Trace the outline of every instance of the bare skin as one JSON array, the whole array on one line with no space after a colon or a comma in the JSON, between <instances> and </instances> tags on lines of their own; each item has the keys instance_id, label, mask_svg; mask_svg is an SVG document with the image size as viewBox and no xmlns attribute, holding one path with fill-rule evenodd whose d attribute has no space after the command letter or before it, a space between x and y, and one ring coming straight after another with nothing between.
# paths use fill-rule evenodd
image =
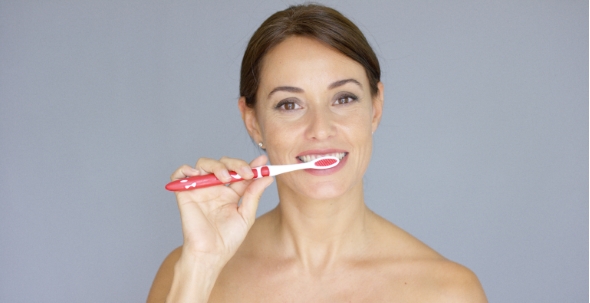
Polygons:
<instances>
[{"instance_id":1,"label":"bare skin","mask_svg":"<svg viewBox=\"0 0 590 303\"><path fill-rule=\"evenodd\" d=\"M357 233L362 240L345 243L335 243L329 239L324 239L329 245L320 243L323 237L318 237L312 241L319 247L316 251L316 260L307 260L295 249L283 249L280 222L280 209L276 209L258 220L248 237L232 260L227 264L218 280L211 297L212 302L476 302L486 302L476 277L468 269L447 260L408 234L374 214L365 208L363 222L358 224L362 229L348 233Z\"/></svg>"},{"instance_id":2,"label":"bare skin","mask_svg":"<svg viewBox=\"0 0 590 303\"><path fill-rule=\"evenodd\" d=\"M447 260L407 233L367 210L366 220L371 227L366 227L366 233L373 235L365 240L365 246L346 256L328 257L324 264L319 263L312 267L306 266L296 253L281 252L277 225L279 221L279 209L275 209L257 220L239 250L224 268L213 289L209 302L487 302L478 279L469 269ZM152 289L153 302L164 302L173 275L174 265L180 256L181 247L170 254L159 271L154 286L159 285L161 290ZM156 293L160 295L160 300L155 300ZM374 229L380 232L374 233Z\"/></svg>"},{"instance_id":3,"label":"bare skin","mask_svg":"<svg viewBox=\"0 0 590 303\"><path fill-rule=\"evenodd\" d=\"M364 69L360 64L312 39L292 36L274 48L264 58L256 109L247 108L242 97L239 106L248 132L256 142L264 142L271 164L288 164L302 162L302 156L338 153L344 156L338 168L320 175L301 170L276 177L280 202L277 208L254 221L255 210L261 193L271 182L267 178L177 194L183 225L184 244L167 257L156 276L147 302L487 302L477 277L468 269L446 259L407 233L370 211L364 203L362 178L369 162L372 146L372 135L380 122L383 103L383 87L380 83L378 95L372 95ZM174 172L172 179L212 172L222 179L227 170L238 170L247 179L253 177L245 170L250 166L260 165L267 160L263 155L249 164L241 160L224 158L220 160L200 159L195 169L185 166Z\"/></svg>"}]
</instances>

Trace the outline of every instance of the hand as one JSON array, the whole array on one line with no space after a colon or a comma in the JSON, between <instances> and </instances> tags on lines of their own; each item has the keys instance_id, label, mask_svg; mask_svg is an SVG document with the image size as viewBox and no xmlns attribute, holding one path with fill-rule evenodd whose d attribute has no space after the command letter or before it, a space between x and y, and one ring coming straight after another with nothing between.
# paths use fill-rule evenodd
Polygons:
<instances>
[{"instance_id":1,"label":"hand","mask_svg":"<svg viewBox=\"0 0 590 303\"><path fill-rule=\"evenodd\" d=\"M212 159L202 158L198 160L195 168L185 165L176 170L171 177L172 181L186 177L214 173L216 177L225 182L231 180L228 170L234 170L246 180L233 183L228 186L223 185L180 192L176 192L177 201L181 216L184 241L182 252L183 257L205 257L224 264L233 256L244 239L255 220L257 206L264 189L272 183L272 176L253 180L252 167L263 165L267 162L266 156L262 155L253 160L249 165L244 161L237 159L223 157L218 161Z\"/></svg>"}]
</instances>

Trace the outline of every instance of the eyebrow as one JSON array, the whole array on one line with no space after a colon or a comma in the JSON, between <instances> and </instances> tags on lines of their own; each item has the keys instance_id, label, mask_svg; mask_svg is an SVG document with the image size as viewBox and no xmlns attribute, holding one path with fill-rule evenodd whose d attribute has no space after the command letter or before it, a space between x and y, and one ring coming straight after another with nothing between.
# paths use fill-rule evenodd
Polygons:
<instances>
[{"instance_id":1,"label":"eyebrow","mask_svg":"<svg viewBox=\"0 0 590 303\"><path fill-rule=\"evenodd\" d=\"M333 89L344 85L345 84L349 83L353 83L357 85L362 89L363 88L362 84L358 81L354 79L350 78L351 79L346 79L337 81L329 85L328 89Z\"/></svg>"},{"instance_id":2,"label":"eyebrow","mask_svg":"<svg viewBox=\"0 0 590 303\"><path fill-rule=\"evenodd\" d=\"M296 93L300 93L304 92L304 90L298 87L288 86L280 86L275 88L268 94L268 98L270 98L272 94L281 91ZM340 80L330 84L327 89L333 89L344 85L348 83L353 83L357 85L362 89L363 88L362 84L358 81L354 79L350 78L351 79L346 79Z\"/></svg>"},{"instance_id":3,"label":"eyebrow","mask_svg":"<svg viewBox=\"0 0 590 303\"><path fill-rule=\"evenodd\" d=\"M301 93L305 91L301 88L289 86L280 86L275 88L269 93L268 98L270 98L270 96L276 92L283 91L295 93Z\"/></svg>"}]
</instances>

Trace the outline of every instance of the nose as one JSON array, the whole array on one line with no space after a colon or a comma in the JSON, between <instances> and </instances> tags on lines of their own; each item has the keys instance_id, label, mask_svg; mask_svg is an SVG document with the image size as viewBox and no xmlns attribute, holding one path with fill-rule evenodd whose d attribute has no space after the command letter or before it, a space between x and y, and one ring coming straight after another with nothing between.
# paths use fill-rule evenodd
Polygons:
<instances>
[{"instance_id":1,"label":"nose","mask_svg":"<svg viewBox=\"0 0 590 303\"><path fill-rule=\"evenodd\" d=\"M313 108L308 111L308 119L307 138L314 140L323 140L327 139L331 137L336 133L336 129L333 114L329 109L325 108Z\"/></svg>"}]
</instances>

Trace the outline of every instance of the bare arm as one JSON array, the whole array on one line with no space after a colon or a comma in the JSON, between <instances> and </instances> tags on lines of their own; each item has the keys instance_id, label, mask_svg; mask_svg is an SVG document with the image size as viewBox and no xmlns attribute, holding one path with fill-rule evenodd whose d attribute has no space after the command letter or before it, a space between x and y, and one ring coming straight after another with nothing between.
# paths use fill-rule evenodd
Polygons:
<instances>
[{"instance_id":1,"label":"bare arm","mask_svg":"<svg viewBox=\"0 0 590 303\"><path fill-rule=\"evenodd\" d=\"M169 254L165 259L161 265L156 275L152 285L147 299L147 303L154 303L165 302L171 287L174 274L174 268L181 255L181 251L182 247L178 247Z\"/></svg>"},{"instance_id":2,"label":"bare arm","mask_svg":"<svg viewBox=\"0 0 590 303\"><path fill-rule=\"evenodd\" d=\"M272 183L272 178L268 177L249 181L253 176L250 167L246 162L237 159L223 158L219 161L203 158L198 161L196 167L182 166L170 178L175 180L190 176L213 173L221 180L227 182L229 177L228 170L238 171L247 181L238 182L227 186L218 186L175 193L181 217L184 242L182 246L174 250L164 261L155 278L147 300L148 303L163 302L207 302L218 275L229 260L236 252L254 222L259 199L265 188ZM254 160L250 165L257 166L267 163L266 156L261 156Z\"/></svg>"}]
</instances>

